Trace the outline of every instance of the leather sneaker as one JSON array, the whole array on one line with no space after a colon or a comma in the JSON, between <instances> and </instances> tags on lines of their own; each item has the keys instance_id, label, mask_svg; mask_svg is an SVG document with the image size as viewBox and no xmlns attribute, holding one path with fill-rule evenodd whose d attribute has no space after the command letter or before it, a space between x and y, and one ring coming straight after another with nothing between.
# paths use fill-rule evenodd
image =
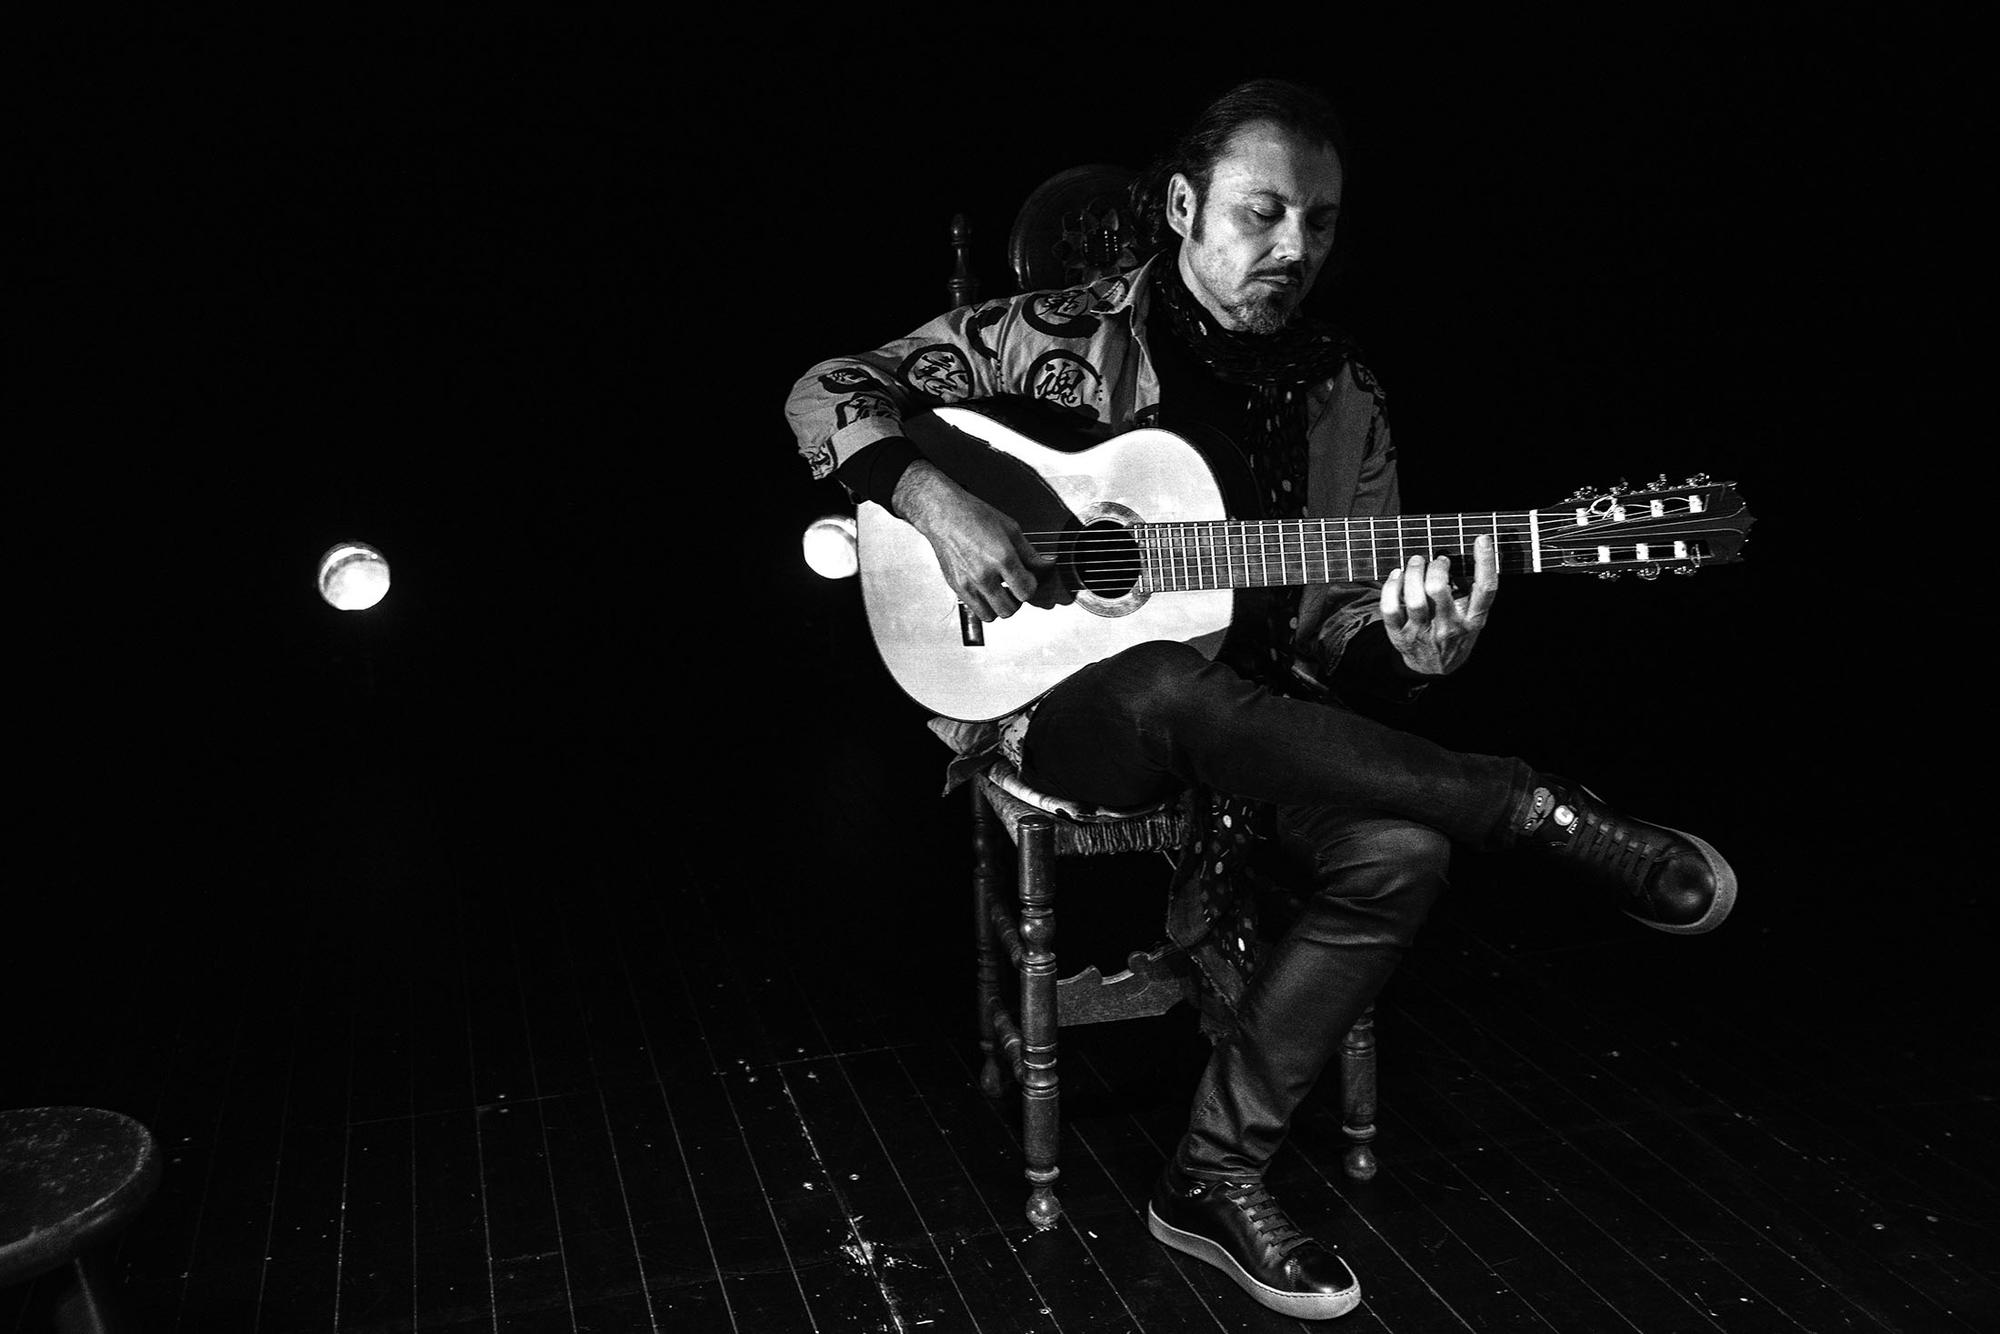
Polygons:
<instances>
[{"instance_id":1,"label":"leather sneaker","mask_svg":"<svg viewBox=\"0 0 2000 1334\"><path fill-rule=\"evenodd\" d=\"M1625 914L1654 929L1677 934L1700 934L1714 929L1731 913L1738 885L1733 870L1712 846L1695 836L1617 813L1579 783L1544 775L1534 791L1534 806L1520 833L1520 845L1539 848L1567 860L1593 878L1617 890Z\"/></svg>"},{"instance_id":2,"label":"leather sneaker","mask_svg":"<svg viewBox=\"0 0 2000 1334\"><path fill-rule=\"evenodd\" d=\"M1260 1181L1209 1181L1191 1177L1170 1164L1159 1181L1148 1209L1149 1231L1162 1243L1220 1269L1264 1307L1298 1319L1327 1319L1351 1311L1360 1301L1360 1283L1342 1259L1292 1224L1277 1201Z\"/></svg>"}]
</instances>

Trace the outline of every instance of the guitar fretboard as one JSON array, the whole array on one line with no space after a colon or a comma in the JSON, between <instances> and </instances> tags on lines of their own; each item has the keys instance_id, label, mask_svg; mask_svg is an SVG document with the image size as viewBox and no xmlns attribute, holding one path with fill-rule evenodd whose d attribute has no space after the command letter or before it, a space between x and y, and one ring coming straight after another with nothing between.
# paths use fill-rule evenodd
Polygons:
<instances>
[{"instance_id":1,"label":"guitar fretboard","mask_svg":"<svg viewBox=\"0 0 2000 1334\"><path fill-rule=\"evenodd\" d=\"M1144 558L1147 583L1157 591L1279 586L1339 581L1380 581L1415 555L1453 554L1455 566L1464 560L1468 577L1474 542L1481 534L1493 537L1501 571L1536 571L1536 510L1489 513L1259 521L1211 521L1142 524L1131 530Z\"/></svg>"}]
</instances>

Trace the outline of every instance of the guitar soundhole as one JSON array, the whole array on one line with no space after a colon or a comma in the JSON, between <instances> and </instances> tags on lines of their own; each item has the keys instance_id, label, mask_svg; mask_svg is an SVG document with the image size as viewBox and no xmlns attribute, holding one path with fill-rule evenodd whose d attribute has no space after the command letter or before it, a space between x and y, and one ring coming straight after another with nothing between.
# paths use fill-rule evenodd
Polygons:
<instances>
[{"instance_id":1,"label":"guitar soundhole","mask_svg":"<svg viewBox=\"0 0 2000 1334\"><path fill-rule=\"evenodd\" d=\"M1115 522L1102 521L1089 525L1072 539L1068 571L1073 586L1107 599L1116 599L1130 591L1138 583L1142 570L1140 550L1127 528Z\"/></svg>"}]
</instances>

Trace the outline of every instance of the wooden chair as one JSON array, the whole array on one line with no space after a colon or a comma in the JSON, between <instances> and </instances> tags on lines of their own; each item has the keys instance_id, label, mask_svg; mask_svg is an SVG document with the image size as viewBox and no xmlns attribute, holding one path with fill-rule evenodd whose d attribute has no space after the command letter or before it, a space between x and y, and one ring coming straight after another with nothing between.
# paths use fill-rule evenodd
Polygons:
<instances>
[{"instance_id":1,"label":"wooden chair","mask_svg":"<svg viewBox=\"0 0 2000 1334\"><path fill-rule=\"evenodd\" d=\"M1027 787L1002 759L970 780L974 853L976 1004L984 1060L979 1083L988 1096L1001 1097L1008 1074L1020 1088L1028 1220L1039 1229L1059 1221L1060 1091L1058 1060L1059 1028L1160 1015L1179 1003L1197 1001L1198 971L1182 950L1166 940L1129 953L1124 970L1107 977L1095 964L1062 976L1056 953L1057 864L1061 859L1133 853L1177 853L1186 847L1192 813L1180 802L1110 817L1076 817ZM1132 230L1125 189L1135 173L1115 166L1085 166L1052 176L1025 201L1009 237L1009 262L1020 291L1075 285L1134 266L1143 258ZM1362 1181L1375 1175L1376 1057L1372 1006L1344 1038L1340 1059L1346 1175ZM954 305L976 301L980 290L969 259L969 229L962 214L951 221L955 262L949 288Z\"/></svg>"}]
</instances>

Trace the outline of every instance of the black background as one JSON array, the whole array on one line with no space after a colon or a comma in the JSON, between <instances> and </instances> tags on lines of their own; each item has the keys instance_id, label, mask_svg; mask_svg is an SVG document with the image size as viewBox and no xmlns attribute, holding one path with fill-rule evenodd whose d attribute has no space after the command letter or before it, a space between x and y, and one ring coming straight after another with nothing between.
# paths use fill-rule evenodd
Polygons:
<instances>
[{"instance_id":1,"label":"black background","mask_svg":"<svg viewBox=\"0 0 2000 1334\"><path fill-rule=\"evenodd\" d=\"M1525 754L1641 811L1709 833L1745 874L1744 931L1791 931L1772 977L1840 985L1861 949L1928 973L1978 946L1938 934L1932 904L1966 902L1982 676L1980 589L1956 513L1979 445L1942 407L1965 390L1983 307L1962 217L1979 161L1963 35L1860 9L1626 10L1615 22L1564 15L1386 20L1324 6L1084 28L1050 10L952 26L931 12L681 24L559 14L72 21L15 46L7 96L18 227L8 306L23 390L11 436L19 853L7 952L18 977L94 932L243 929L329 858L325 829L386 819L371 767L389 763L532 823L537 789L592 790L713 856L789 869L744 881L775 904L914 861L889 842L902 823L931 819L942 753L870 656L855 589L802 569L799 528L843 497L807 477L781 413L788 386L811 362L899 335L944 307L950 215L973 218L978 269L1001 291L1006 224L1039 180L1082 161L1139 162L1216 91L1266 72L1320 82L1351 123L1346 269L1313 302L1356 334L1388 392L1412 511L1551 505L1580 485L1703 471L1737 482L1760 518L1744 565L1650 585L1550 578L1510 582L1477 659L1410 723L1462 748ZM334 613L314 593L317 556L347 538L379 545L396 572L389 600L364 616ZM386 920L364 877L324 892L328 913Z\"/></svg>"}]
</instances>

